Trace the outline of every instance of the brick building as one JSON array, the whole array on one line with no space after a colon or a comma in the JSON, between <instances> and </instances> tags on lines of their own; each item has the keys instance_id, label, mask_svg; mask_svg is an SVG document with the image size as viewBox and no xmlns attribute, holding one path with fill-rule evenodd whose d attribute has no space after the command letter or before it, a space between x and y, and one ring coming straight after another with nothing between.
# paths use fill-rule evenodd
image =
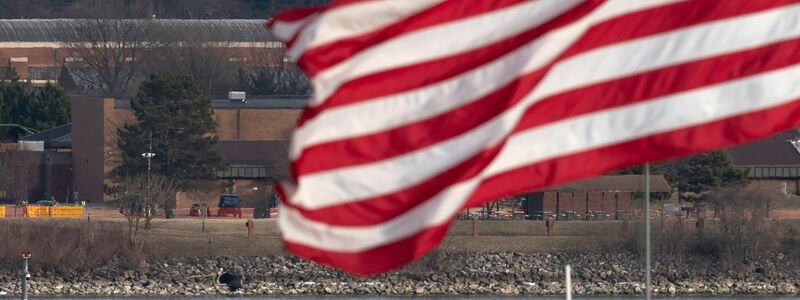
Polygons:
<instances>
[{"instance_id":1,"label":"brick building","mask_svg":"<svg viewBox=\"0 0 800 300\"><path fill-rule=\"evenodd\" d=\"M525 194L524 208L528 216L563 215L569 215L579 219L584 219L588 216L599 216L603 218L617 218L620 214L632 211L632 201L635 193L643 192L641 175L609 175L575 182L550 188L543 191ZM651 193L670 193L672 190L663 175L650 175Z\"/></svg>"},{"instance_id":2,"label":"brick building","mask_svg":"<svg viewBox=\"0 0 800 300\"><path fill-rule=\"evenodd\" d=\"M63 67L71 65L80 66L81 58L64 40L76 38L84 20L72 19L1 19L0 24L0 78L6 78L11 68L15 69L22 79L29 80L34 86L48 82L57 82L62 75ZM231 62L239 62L250 66L268 63L253 56L264 55L264 51L275 52L271 57L280 58L283 44L276 41L264 28L264 20L225 19L221 20L191 20L155 19L147 21L154 25L154 31L164 34L153 36L165 36L177 32L187 32L200 34L204 40L217 43L212 45L228 48L226 54Z\"/></svg>"},{"instance_id":3,"label":"brick building","mask_svg":"<svg viewBox=\"0 0 800 300\"><path fill-rule=\"evenodd\" d=\"M303 97L273 97L255 98L250 97L246 103L232 102L226 99L213 99L214 118L218 124L217 134L219 138L218 149L230 168L219 173L222 183L216 182L200 184L197 189L179 194L176 205L185 208L193 203L214 203L219 193L227 191L240 194L246 207L262 206L271 195L272 181L286 178L288 167L288 140L301 109L307 100ZM103 184L111 184L110 173L121 161L120 153L116 145L118 128L133 120L134 116L128 100L74 96L72 100L72 158L75 175L75 189L83 200L94 202L110 200L103 192Z\"/></svg>"},{"instance_id":4,"label":"brick building","mask_svg":"<svg viewBox=\"0 0 800 300\"><path fill-rule=\"evenodd\" d=\"M796 131L790 131L771 138L727 149L725 152L730 155L735 165L747 169L750 182L747 188L751 189L778 191L785 194L795 194L800 195L800 152L797 141L800 136Z\"/></svg>"}]
</instances>

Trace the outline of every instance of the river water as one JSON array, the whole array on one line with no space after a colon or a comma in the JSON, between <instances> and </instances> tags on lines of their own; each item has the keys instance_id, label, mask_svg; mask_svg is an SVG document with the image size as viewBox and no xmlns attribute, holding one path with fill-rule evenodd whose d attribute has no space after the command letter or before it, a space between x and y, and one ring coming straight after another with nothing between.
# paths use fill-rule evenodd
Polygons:
<instances>
[{"instance_id":1,"label":"river water","mask_svg":"<svg viewBox=\"0 0 800 300\"><path fill-rule=\"evenodd\" d=\"M328 299L349 300L428 300L461 299L479 300L486 299L513 300L519 299L546 300L564 299L564 296L535 297L515 296L508 297L496 296L423 296L418 297L412 296L368 296L324 296ZM318 296L303 296L287 297L283 296L267 297L258 297L240 296L228 297L221 295L217 297L185 297L181 296L169 297L101 297L79 298L47 298L33 297L30 299L43 299L60 300L81 299L102 300L139 299L158 300L167 299L208 300L213 299L234 298L238 300L287 300L318 299L322 297ZM653 297L653 299L686 300L711 300L734 299L744 300L746 299L769 300L800 300L800 297L766 296L678 296L674 297L664 296ZM617 299L643 299L645 296L574 296L573 299L608 300ZM12 299L7 297L0 297L0 299Z\"/></svg>"}]
</instances>

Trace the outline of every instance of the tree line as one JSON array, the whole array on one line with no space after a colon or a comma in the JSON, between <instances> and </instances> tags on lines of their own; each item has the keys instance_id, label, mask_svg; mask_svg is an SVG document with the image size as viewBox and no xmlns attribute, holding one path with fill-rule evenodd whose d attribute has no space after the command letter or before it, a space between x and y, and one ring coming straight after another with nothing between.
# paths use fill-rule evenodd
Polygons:
<instances>
[{"instance_id":1,"label":"tree line","mask_svg":"<svg viewBox=\"0 0 800 300\"><path fill-rule=\"evenodd\" d=\"M277 11L294 6L316 6L326 4L330 0L227 0L223 1L213 0L29 0L27 1L0 1L0 18L12 19L25 18L101 18L105 19L122 18L132 19L141 18L149 18L155 14L158 18L193 19L229 19L233 18L266 19Z\"/></svg>"},{"instance_id":2,"label":"tree line","mask_svg":"<svg viewBox=\"0 0 800 300\"><path fill-rule=\"evenodd\" d=\"M0 138L5 142L16 142L20 137L30 134L29 130L39 131L63 125L70 122L70 111L69 96L60 86L49 83L42 87L32 87L26 82L21 80L13 69L9 79L0 81L0 124L4 124L0 129Z\"/></svg>"},{"instance_id":3,"label":"tree line","mask_svg":"<svg viewBox=\"0 0 800 300\"><path fill-rule=\"evenodd\" d=\"M309 95L311 91L310 84L304 75L295 66L284 61L284 48L266 47L267 41L260 47L236 48L232 41L218 40L226 34L223 28L215 27L205 28L202 33L191 27L179 26L160 26L157 20L147 19L85 19L79 20L74 31L66 31L58 38L79 57L78 61L68 63L67 67L82 70L74 73L80 80L98 89L82 93L121 98L133 96L135 89L149 74L164 72L190 75L203 93L220 95L232 90L239 90L261 95Z\"/></svg>"}]
</instances>

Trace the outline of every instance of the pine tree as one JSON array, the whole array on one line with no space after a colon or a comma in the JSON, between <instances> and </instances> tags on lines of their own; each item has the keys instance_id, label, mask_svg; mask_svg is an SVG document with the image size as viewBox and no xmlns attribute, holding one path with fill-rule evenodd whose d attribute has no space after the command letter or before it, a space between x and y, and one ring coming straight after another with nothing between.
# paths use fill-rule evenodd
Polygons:
<instances>
[{"instance_id":1,"label":"pine tree","mask_svg":"<svg viewBox=\"0 0 800 300\"><path fill-rule=\"evenodd\" d=\"M146 173L147 161L142 157L142 153L147 153L152 142L152 151L156 155L151 161L151 173L163 175L176 181L181 187L196 179L214 179L216 172L224 167L221 155L213 148L218 139L214 135L216 128L210 99L204 96L190 76L159 73L153 75L141 85L136 97L131 102L137 121L126 125L119 130L117 143L122 155L122 162L111 174L116 178Z\"/></svg>"},{"instance_id":2,"label":"pine tree","mask_svg":"<svg viewBox=\"0 0 800 300\"><path fill-rule=\"evenodd\" d=\"M68 94L59 86L48 83L44 87L34 90L29 99L29 110L32 117L25 122L26 126L40 130L56 127L70 122L70 104Z\"/></svg>"},{"instance_id":3,"label":"pine tree","mask_svg":"<svg viewBox=\"0 0 800 300\"><path fill-rule=\"evenodd\" d=\"M735 166L729 155L722 151L716 151L694 155L668 163L662 168L666 169L665 175L667 179L673 187L677 187L681 194L681 199L692 200L696 200L704 193L715 188L743 185L747 183L748 170Z\"/></svg>"},{"instance_id":4,"label":"pine tree","mask_svg":"<svg viewBox=\"0 0 800 300\"><path fill-rule=\"evenodd\" d=\"M41 88L29 89L24 81L20 80L18 75L12 70L9 80L0 80L0 123L20 125L38 130L43 130L63 125L70 122L70 109L69 96L60 86L48 84ZM17 127L0 127L0 140L14 142L28 133Z\"/></svg>"}]
</instances>

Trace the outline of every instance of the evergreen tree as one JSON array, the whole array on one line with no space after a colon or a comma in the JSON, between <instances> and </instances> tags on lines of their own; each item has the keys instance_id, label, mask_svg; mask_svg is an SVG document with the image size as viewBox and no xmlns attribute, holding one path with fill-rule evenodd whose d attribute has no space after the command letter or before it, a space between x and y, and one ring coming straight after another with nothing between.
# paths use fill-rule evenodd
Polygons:
<instances>
[{"instance_id":1,"label":"evergreen tree","mask_svg":"<svg viewBox=\"0 0 800 300\"><path fill-rule=\"evenodd\" d=\"M40 88L30 89L26 87L26 83L19 80L17 73L13 72L9 79L0 81L0 124L15 124L38 130L43 130L59 126L70 122L70 109L69 96L60 86L49 84ZM15 142L22 136L29 134L18 127L0 127L0 136L3 141Z\"/></svg>"},{"instance_id":2,"label":"evergreen tree","mask_svg":"<svg viewBox=\"0 0 800 300\"><path fill-rule=\"evenodd\" d=\"M27 126L38 130L42 130L59 126L70 122L70 104L68 94L59 86L48 83L43 87L35 90L29 98L29 106L30 118L23 123Z\"/></svg>"},{"instance_id":3,"label":"evergreen tree","mask_svg":"<svg viewBox=\"0 0 800 300\"><path fill-rule=\"evenodd\" d=\"M147 169L147 161L142 157L142 153L147 153L152 142L152 151L156 155L151 160L151 173L163 175L176 181L181 187L196 179L214 179L216 172L224 167L221 155L213 148L218 139L214 135L216 128L210 99L204 96L190 76L159 73L153 75L141 85L136 97L131 102L137 121L120 128L117 143L122 155L122 162L112 173L117 178L145 173Z\"/></svg>"},{"instance_id":4,"label":"evergreen tree","mask_svg":"<svg viewBox=\"0 0 800 300\"><path fill-rule=\"evenodd\" d=\"M702 193L715 188L732 186L746 184L748 172L746 169L739 168L734 165L729 155L721 151L699 154L674 161L669 163L662 167L665 171L665 176L672 186L678 188L682 199L693 200L698 200Z\"/></svg>"}]
</instances>

